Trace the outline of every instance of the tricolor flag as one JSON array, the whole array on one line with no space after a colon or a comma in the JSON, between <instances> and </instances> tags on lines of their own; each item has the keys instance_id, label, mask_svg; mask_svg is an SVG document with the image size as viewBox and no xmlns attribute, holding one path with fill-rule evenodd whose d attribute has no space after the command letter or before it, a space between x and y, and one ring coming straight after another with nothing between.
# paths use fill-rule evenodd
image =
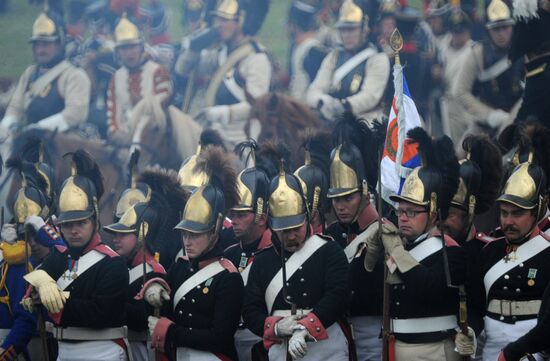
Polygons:
<instances>
[{"instance_id":1,"label":"tricolor flag","mask_svg":"<svg viewBox=\"0 0 550 361\"><path fill-rule=\"evenodd\" d=\"M406 80L403 73L403 67L399 64L395 64L393 69L394 85L395 91L390 112L384 150L381 162L381 178L382 196L385 201L392 204L388 196L395 194L399 194L403 185L406 176L415 168L420 165L420 157L417 150L417 146L407 142L407 133L410 129L421 126L420 118L414 102L410 94Z\"/></svg>"}]
</instances>

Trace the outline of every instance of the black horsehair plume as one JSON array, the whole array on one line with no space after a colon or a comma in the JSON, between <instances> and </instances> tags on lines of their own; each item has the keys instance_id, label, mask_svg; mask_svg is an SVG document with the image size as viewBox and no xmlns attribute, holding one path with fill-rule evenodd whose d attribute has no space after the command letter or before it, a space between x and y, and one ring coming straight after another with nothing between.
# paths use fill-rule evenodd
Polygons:
<instances>
[{"instance_id":1,"label":"black horsehair plume","mask_svg":"<svg viewBox=\"0 0 550 361\"><path fill-rule=\"evenodd\" d=\"M279 174L279 166L281 159L284 162L285 172L291 173L291 152L286 144L275 139L271 139L262 143L256 153L256 167L264 171L270 180Z\"/></svg>"},{"instance_id":2,"label":"black horsehair plume","mask_svg":"<svg viewBox=\"0 0 550 361\"><path fill-rule=\"evenodd\" d=\"M22 176L24 175L26 179L45 192L47 191L48 185L47 180L36 170L35 163L42 161L43 147L42 141L36 137L28 137L25 141L21 148L11 157L6 162L6 167L19 171Z\"/></svg>"},{"instance_id":3,"label":"black horsehair plume","mask_svg":"<svg viewBox=\"0 0 550 361\"><path fill-rule=\"evenodd\" d=\"M83 149L79 149L74 152L66 153L63 157L70 155L74 166L74 169L78 175L86 177L92 181L95 187L96 192L98 201L100 199L104 192L103 178L100 169L98 165L90 153Z\"/></svg>"},{"instance_id":4,"label":"black horsehair plume","mask_svg":"<svg viewBox=\"0 0 550 361\"><path fill-rule=\"evenodd\" d=\"M232 166L232 160L230 155L225 152L220 147L210 146L204 149L197 161L194 171L197 172L205 172L210 178L209 183L219 188L223 191L225 202L225 210L227 211L237 204L239 200L239 195L237 185L237 175L235 170Z\"/></svg>"},{"instance_id":5,"label":"black horsehair plume","mask_svg":"<svg viewBox=\"0 0 550 361\"><path fill-rule=\"evenodd\" d=\"M217 130L211 129L204 129L201 133L199 142L202 148L206 148L207 146L212 145L220 147L225 151L227 151L227 150L224 144L223 139L219 132Z\"/></svg>"},{"instance_id":6,"label":"black horsehair plume","mask_svg":"<svg viewBox=\"0 0 550 361\"><path fill-rule=\"evenodd\" d=\"M152 189L151 201L154 202L158 200L169 206L169 212L174 212L178 218L180 213L184 208L189 194L180 186L177 173L172 170L168 170L157 167L149 167L142 172L137 181L145 183Z\"/></svg>"},{"instance_id":7,"label":"black horsehair plume","mask_svg":"<svg viewBox=\"0 0 550 361\"><path fill-rule=\"evenodd\" d=\"M135 183L135 175L138 171L138 169L137 169L140 156L140 152L138 148L134 148L134 149L130 157L130 160L128 166L128 187L133 187L135 186L134 181Z\"/></svg>"},{"instance_id":8,"label":"black horsehair plume","mask_svg":"<svg viewBox=\"0 0 550 361\"><path fill-rule=\"evenodd\" d=\"M533 152L533 161L542 168L548 178L550 178L550 129L537 122L536 122L526 124L522 136L522 141L528 145Z\"/></svg>"},{"instance_id":9,"label":"black horsehair plume","mask_svg":"<svg viewBox=\"0 0 550 361\"><path fill-rule=\"evenodd\" d=\"M437 192L437 207L441 213L440 216L443 221L447 218L449 206L458 188L459 183L460 167L455 152L453 142L448 136L444 136L433 141L426 131L419 127L409 130L407 136L412 142L417 144L418 150L422 159L422 167L428 168L439 173L441 177L441 181L440 188Z\"/></svg>"},{"instance_id":10,"label":"black horsehair plume","mask_svg":"<svg viewBox=\"0 0 550 361\"><path fill-rule=\"evenodd\" d=\"M469 135L464 140L462 144L463 150L469 154L469 159L478 165L481 171L480 185L475 193L476 201L475 213L480 214L486 212L494 203L499 194L501 182L503 175L502 156L500 150L491 140L487 135Z\"/></svg>"},{"instance_id":11,"label":"black horsehair plume","mask_svg":"<svg viewBox=\"0 0 550 361\"><path fill-rule=\"evenodd\" d=\"M252 163L255 168L256 164L256 153L258 149L258 144L254 139L250 138L248 140L241 142L236 145L234 149L234 153L247 165L249 164L249 160L252 159ZM247 150L249 152L246 154Z\"/></svg>"},{"instance_id":12,"label":"black horsehair plume","mask_svg":"<svg viewBox=\"0 0 550 361\"><path fill-rule=\"evenodd\" d=\"M299 139L301 140L301 144L305 151L309 152L310 160L311 164L321 169L326 175L328 180L330 169L330 154L332 149L331 146L331 133L327 131L312 128L308 128L298 134Z\"/></svg>"},{"instance_id":13,"label":"black horsehair plume","mask_svg":"<svg viewBox=\"0 0 550 361\"><path fill-rule=\"evenodd\" d=\"M333 136L333 146L335 147L346 142L350 143L356 146L361 153L366 173L367 180L371 191L375 191L374 187L377 183L378 177L378 171L380 160L380 152L383 148L386 134L386 125L384 121L374 121L370 129L364 120L356 117L350 112L345 112L335 125Z\"/></svg>"}]
</instances>

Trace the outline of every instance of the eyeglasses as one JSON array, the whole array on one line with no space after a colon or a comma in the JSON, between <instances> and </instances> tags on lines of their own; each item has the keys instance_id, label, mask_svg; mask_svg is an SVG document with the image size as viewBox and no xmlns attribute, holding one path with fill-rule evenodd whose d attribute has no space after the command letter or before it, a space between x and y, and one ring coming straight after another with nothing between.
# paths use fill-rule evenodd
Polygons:
<instances>
[{"instance_id":1,"label":"eyeglasses","mask_svg":"<svg viewBox=\"0 0 550 361\"><path fill-rule=\"evenodd\" d=\"M428 211L426 210L407 210L397 209L393 211L395 215L399 218L400 217L404 214L409 218L415 218L418 214L423 213L428 213Z\"/></svg>"}]
</instances>

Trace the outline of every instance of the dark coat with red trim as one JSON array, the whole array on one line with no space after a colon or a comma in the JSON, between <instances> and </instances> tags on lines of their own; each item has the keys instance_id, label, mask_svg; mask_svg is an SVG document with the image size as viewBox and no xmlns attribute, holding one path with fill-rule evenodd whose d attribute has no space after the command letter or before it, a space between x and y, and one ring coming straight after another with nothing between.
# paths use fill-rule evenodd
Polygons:
<instances>
[{"instance_id":1,"label":"dark coat with red trim","mask_svg":"<svg viewBox=\"0 0 550 361\"><path fill-rule=\"evenodd\" d=\"M57 245L43 263L41 269L45 271L56 281L67 269L71 260L76 260L93 249L107 255L74 280L65 290L71 293L60 315L51 315L56 324L65 327L81 327L99 329L103 328L120 327L125 324L125 317L124 308L126 300L126 292L128 285L128 269L123 259L107 246L101 243L100 235L96 233L88 245L83 251L77 252Z\"/></svg>"},{"instance_id":2,"label":"dark coat with red trim","mask_svg":"<svg viewBox=\"0 0 550 361\"><path fill-rule=\"evenodd\" d=\"M166 354L172 355L178 347L186 347L218 354L237 361L237 356L233 337L237 329L240 317L244 293L243 281L236 269L228 260L223 259L223 264L226 269L193 289L179 301L174 310L173 301L165 303L160 313L175 323L170 325L166 334L164 349ZM188 260L181 258L171 267L165 278L171 289L171 301L178 288L188 279L208 264L219 260L222 254L221 245L217 245L214 249L198 259Z\"/></svg>"},{"instance_id":3,"label":"dark coat with red trim","mask_svg":"<svg viewBox=\"0 0 550 361\"><path fill-rule=\"evenodd\" d=\"M304 319L309 332L318 340L322 340L322 337L315 337L324 333L326 338L325 330L336 322L343 319L350 299L348 263L342 248L333 240L329 240L318 249L288 280L288 296L290 301L296 303L298 309L311 309L314 316ZM269 346L268 340L273 341L272 326L269 321L270 317L265 300L266 289L271 281L281 268L280 243L277 239L272 237L273 246L257 255L251 269L246 289L245 304L243 310L243 317L246 327L259 336L264 338L264 345ZM281 290L274 301L273 310L290 310L291 306L283 299L283 295ZM310 325L308 319L316 321ZM311 330L308 326L314 326Z\"/></svg>"},{"instance_id":4,"label":"dark coat with red trim","mask_svg":"<svg viewBox=\"0 0 550 361\"><path fill-rule=\"evenodd\" d=\"M253 262L256 254L267 248L271 246L271 232L268 228L262 235L262 237L252 243L248 245L244 245L235 238L232 245L224 250L224 257L228 259L239 269L241 261L244 257L246 260L246 266ZM241 273L242 271L240 268L239 270Z\"/></svg>"},{"instance_id":5,"label":"dark coat with red trim","mask_svg":"<svg viewBox=\"0 0 550 361\"><path fill-rule=\"evenodd\" d=\"M421 318L454 315L458 315L459 307L459 296L457 288L448 287L444 265L443 251L439 250L424 259L416 266L404 273L395 270L403 283L390 286L390 318L395 319ZM446 247L452 284L457 286L464 284L466 275L466 256L464 251L452 238L446 237ZM395 333L396 339L410 343L418 343L437 342L448 338L455 334L455 330L448 330L441 332L416 333L412 334L404 333ZM422 242L412 244L406 244L405 248L408 252Z\"/></svg>"}]
</instances>

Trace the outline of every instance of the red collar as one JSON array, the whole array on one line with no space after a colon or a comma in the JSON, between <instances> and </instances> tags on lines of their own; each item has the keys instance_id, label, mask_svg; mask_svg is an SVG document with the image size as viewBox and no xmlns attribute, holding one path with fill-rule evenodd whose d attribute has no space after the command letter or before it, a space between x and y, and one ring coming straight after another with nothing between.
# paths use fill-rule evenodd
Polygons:
<instances>
[{"instance_id":1,"label":"red collar","mask_svg":"<svg viewBox=\"0 0 550 361\"><path fill-rule=\"evenodd\" d=\"M102 243L102 241L99 233L97 232L96 232L84 250L82 254L83 255L89 252L94 249Z\"/></svg>"},{"instance_id":2,"label":"red collar","mask_svg":"<svg viewBox=\"0 0 550 361\"><path fill-rule=\"evenodd\" d=\"M373 223L378 220L378 213L373 204L369 202L369 205L364 208L361 212L357 219L359 230L362 231L364 230Z\"/></svg>"},{"instance_id":3,"label":"red collar","mask_svg":"<svg viewBox=\"0 0 550 361\"><path fill-rule=\"evenodd\" d=\"M143 250L139 250L134 257L131 265L134 267L142 264L143 262ZM153 256L148 252L146 250L145 255L145 262L148 264L152 265L157 262Z\"/></svg>"}]
</instances>

